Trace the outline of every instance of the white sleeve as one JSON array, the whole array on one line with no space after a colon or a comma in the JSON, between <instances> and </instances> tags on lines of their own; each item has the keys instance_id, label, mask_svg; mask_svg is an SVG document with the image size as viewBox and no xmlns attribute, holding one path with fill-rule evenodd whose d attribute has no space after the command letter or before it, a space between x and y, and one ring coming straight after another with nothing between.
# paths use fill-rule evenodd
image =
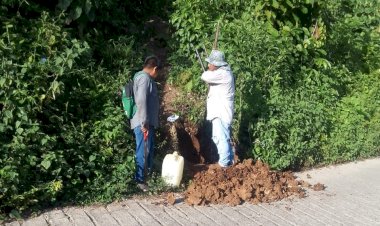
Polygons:
<instances>
[{"instance_id":1,"label":"white sleeve","mask_svg":"<svg viewBox=\"0 0 380 226\"><path fill-rule=\"evenodd\" d=\"M202 73L201 79L207 83L216 84L228 83L229 81L229 79L224 70L218 69L219 70L211 71L206 71Z\"/></svg>"}]
</instances>

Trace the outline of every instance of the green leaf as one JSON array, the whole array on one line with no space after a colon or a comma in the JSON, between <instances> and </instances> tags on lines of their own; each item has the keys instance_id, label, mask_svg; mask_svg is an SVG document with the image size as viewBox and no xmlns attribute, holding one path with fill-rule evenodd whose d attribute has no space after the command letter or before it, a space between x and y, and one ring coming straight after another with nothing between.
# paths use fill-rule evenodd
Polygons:
<instances>
[{"instance_id":1,"label":"green leaf","mask_svg":"<svg viewBox=\"0 0 380 226\"><path fill-rule=\"evenodd\" d=\"M27 68L25 67L24 66L21 70L21 74L25 74L27 72Z\"/></svg>"},{"instance_id":2,"label":"green leaf","mask_svg":"<svg viewBox=\"0 0 380 226\"><path fill-rule=\"evenodd\" d=\"M302 13L307 14L308 13L308 9L306 7L302 7L301 9Z\"/></svg>"},{"instance_id":3,"label":"green leaf","mask_svg":"<svg viewBox=\"0 0 380 226\"><path fill-rule=\"evenodd\" d=\"M295 22L298 23L300 22L300 20L298 16L294 13L292 13L292 15L294 19Z\"/></svg>"},{"instance_id":4,"label":"green leaf","mask_svg":"<svg viewBox=\"0 0 380 226\"><path fill-rule=\"evenodd\" d=\"M58 65L62 63L63 61L64 60L60 57L57 57L55 60L55 65Z\"/></svg>"},{"instance_id":5,"label":"green leaf","mask_svg":"<svg viewBox=\"0 0 380 226\"><path fill-rule=\"evenodd\" d=\"M21 219L22 218L19 212L18 211L13 209L9 214L10 217L12 218Z\"/></svg>"},{"instance_id":6,"label":"green leaf","mask_svg":"<svg viewBox=\"0 0 380 226\"><path fill-rule=\"evenodd\" d=\"M16 132L17 134L21 134L24 130L23 128L17 128Z\"/></svg>"},{"instance_id":7,"label":"green leaf","mask_svg":"<svg viewBox=\"0 0 380 226\"><path fill-rule=\"evenodd\" d=\"M272 11L268 10L265 10L265 15L266 15L268 19L270 19L272 15Z\"/></svg>"},{"instance_id":8,"label":"green leaf","mask_svg":"<svg viewBox=\"0 0 380 226\"><path fill-rule=\"evenodd\" d=\"M92 2L90 0L86 0L85 5L85 11L86 15L89 15L89 13L92 7Z\"/></svg>"},{"instance_id":9,"label":"green leaf","mask_svg":"<svg viewBox=\"0 0 380 226\"><path fill-rule=\"evenodd\" d=\"M41 141L41 145L45 145L47 143L48 139L47 138L43 138Z\"/></svg>"},{"instance_id":10,"label":"green leaf","mask_svg":"<svg viewBox=\"0 0 380 226\"><path fill-rule=\"evenodd\" d=\"M283 29L285 31L290 32L291 30L292 29L288 26L284 26Z\"/></svg>"},{"instance_id":11,"label":"green leaf","mask_svg":"<svg viewBox=\"0 0 380 226\"><path fill-rule=\"evenodd\" d=\"M91 9L89 13L87 15L90 22L93 22L95 18L95 10L93 9Z\"/></svg>"},{"instance_id":12,"label":"green leaf","mask_svg":"<svg viewBox=\"0 0 380 226\"><path fill-rule=\"evenodd\" d=\"M321 49L319 49L318 52L319 52L323 55L326 56L327 54L327 52L325 50Z\"/></svg>"},{"instance_id":13,"label":"green leaf","mask_svg":"<svg viewBox=\"0 0 380 226\"><path fill-rule=\"evenodd\" d=\"M71 70L73 64L73 60L72 59L68 59L67 64L68 62L68 66Z\"/></svg>"},{"instance_id":14,"label":"green leaf","mask_svg":"<svg viewBox=\"0 0 380 226\"><path fill-rule=\"evenodd\" d=\"M303 27L302 28L303 32L304 30L305 35L310 36L310 32L307 28Z\"/></svg>"},{"instance_id":15,"label":"green leaf","mask_svg":"<svg viewBox=\"0 0 380 226\"><path fill-rule=\"evenodd\" d=\"M314 60L316 65L320 67L323 67L325 69L331 68L331 63L327 60L323 58L315 58Z\"/></svg>"},{"instance_id":16,"label":"green leaf","mask_svg":"<svg viewBox=\"0 0 380 226\"><path fill-rule=\"evenodd\" d=\"M92 155L89 157L89 161L92 162L96 159L96 156L95 155Z\"/></svg>"},{"instance_id":17,"label":"green leaf","mask_svg":"<svg viewBox=\"0 0 380 226\"><path fill-rule=\"evenodd\" d=\"M16 128L20 128L19 127L21 123L22 122L18 121L16 123Z\"/></svg>"},{"instance_id":18,"label":"green leaf","mask_svg":"<svg viewBox=\"0 0 380 226\"><path fill-rule=\"evenodd\" d=\"M71 55L73 52L73 50L68 48L65 50L65 51L67 55Z\"/></svg>"},{"instance_id":19,"label":"green leaf","mask_svg":"<svg viewBox=\"0 0 380 226\"><path fill-rule=\"evenodd\" d=\"M279 36L279 34L277 30L269 23L267 23L267 27L268 31L272 36L277 37Z\"/></svg>"},{"instance_id":20,"label":"green leaf","mask_svg":"<svg viewBox=\"0 0 380 226\"><path fill-rule=\"evenodd\" d=\"M46 159L44 159L41 163L41 164L47 171L49 169L51 165L51 161Z\"/></svg>"},{"instance_id":21,"label":"green leaf","mask_svg":"<svg viewBox=\"0 0 380 226\"><path fill-rule=\"evenodd\" d=\"M71 19L74 20L78 19L81 15L82 13L82 8L79 6L78 6L73 10L71 12Z\"/></svg>"},{"instance_id":22,"label":"green leaf","mask_svg":"<svg viewBox=\"0 0 380 226\"><path fill-rule=\"evenodd\" d=\"M58 90L59 86L59 82L55 81L53 81L51 86L52 86L53 93L54 92L56 92Z\"/></svg>"},{"instance_id":23,"label":"green leaf","mask_svg":"<svg viewBox=\"0 0 380 226\"><path fill-rule=\"evenodd\" d=\"M3 87L6 81L6 79L4 78L0 78L0 87Z\"/></svg>"},{"instance_id":24,"label":"green leaf","mask_svg":"<svg viewBox=\"0 0 380 226\"><path fill-rule=\"evenodd\" d=\"M39 97L40 101L42 101L47 97L45 96L47 95L43 94Z\"/></svg>"},{"instance_id":25,"label":"green leaf","mask_svg":"<svg viewBox=\"0 0 380 226\"><path fill-rule=\"evenodd\" d=\"M6 110L7 111L3 111L4 115L8 118L12 118L13 114L12 115L12 111Z\"/></svg>"},{"instance_id":26,"label":"green leaf","mask_svg":"<svg viewBox=\"0 0 380 226\"><path fill-rule=\"evenodd\" d=\"M13 25L8 23L4 26L7 28L12 28L13 26Z\"/></svg>"},{"instance_id":27,"label":"green leaf","mask_svg":"<svg viewBox=\"0 0 380 226\"><path fill-rule=\"evenodd\" d=\"M273 0L272 6L277 9L279 8L279 3L275 0Z\"/></svg>"},{"instance_id":28,"label":"green leaf","mask_svg":"<svg viewBox=\"0 0 380 226\"><path fill-rule=\"evenodd\" d=\"M287 5L291 7L291 8L295 8L294 7L293 3L289 0L286 0Z\"/></svg>"},{"instance_id":29,"label":"green leaf","mask_svg":"<svg viewBox=\"0 0 380 226\"><path fill-rule=\"evenodd\" d=\"M72 0L59 0L58 7L59 8L64 11L67 10L67 9L70 5L72 2Z\"/></svg>"},{"instance_id":30,"label":"green leaf","mask_svg":"<svg viewBox=\"0 0 380 226\"><path fill-rule=\"evenodd\" d=\"M49 45L53 45L56 41L56 39L54 35L51 35L49 39Z\"/></svg>"}]
</instances>

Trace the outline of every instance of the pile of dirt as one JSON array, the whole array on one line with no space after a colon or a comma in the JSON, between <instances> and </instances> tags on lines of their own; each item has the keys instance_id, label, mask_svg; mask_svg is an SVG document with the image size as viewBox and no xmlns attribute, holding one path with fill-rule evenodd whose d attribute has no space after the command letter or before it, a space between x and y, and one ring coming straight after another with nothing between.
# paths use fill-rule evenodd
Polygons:
<instances>
[{"instance_id":1,"label":"pile of dirt","mask_svg":"<svg viewBox=\"0 0 380 226\"><path fill-rule=\"evenodd\" d=\"M185 193L185 200L187 204L194 205L223 204L228 204L232 206L238 205L244 202L256 204L262 202L271 202L280 200L290 196L297 196L301 198L305 197L305 187L313 187L308 183L301 180L297 180L292 172L283 172L271 171L268 166L260 161L254 163L251 158L240 163L228 168L222 168L216 165L212 165L206 170L201 171L196 174L192 182ZM325 187L322 185L317 185L318 188Z\"/></svg>"}]
</instances>

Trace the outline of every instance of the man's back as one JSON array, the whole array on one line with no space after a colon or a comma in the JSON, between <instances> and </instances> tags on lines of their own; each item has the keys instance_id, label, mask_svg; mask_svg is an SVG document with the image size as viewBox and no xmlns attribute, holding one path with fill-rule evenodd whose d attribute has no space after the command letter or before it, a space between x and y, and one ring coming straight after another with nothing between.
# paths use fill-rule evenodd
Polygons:
<instances>
[{"instance_id":1,"label":"man's back","mask_svg":"<svg viewBox=\"0 0 380 226\"><path fill-rule=\"evenodd\" d=\"M135 100L137 108L136 114L134 116L131 120L131 128L133 129L138 126L140 126L144 123L146 123L157 128L158 126L159 102L157 86L154 80L150 78L148 74L143 71L138 71L135 76L134 85L133 89L134 89Z\"/></svg>"}]
</instances>

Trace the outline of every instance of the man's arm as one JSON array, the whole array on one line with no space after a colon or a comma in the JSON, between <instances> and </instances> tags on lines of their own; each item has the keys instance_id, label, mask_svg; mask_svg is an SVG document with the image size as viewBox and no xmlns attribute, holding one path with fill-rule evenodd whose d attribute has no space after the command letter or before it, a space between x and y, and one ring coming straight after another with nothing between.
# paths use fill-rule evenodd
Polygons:
<instances>
[{"instance_id":1,"label":"man's arm","mask_svg":"<svg viewBox=\"0 0 380 226\"><path fill-rule=\"evenodd\" d=\"M142 77L135 79L136 85L136 89L134 94L135 96L135 102L136 102L138 118L140 121L141 126L146 128L146 130L149 126L148 109L148 94L150 82L150 79L146 76L140 76Z\"/></svg>"},{"instance_id":2,"label":"man's arm","mask_svg":"<svg viewBox=\"0 0 380 226\"><path fill-rule=\"evenodd\" d=\"M212 84L220 84L229 82L229 79L227 75L226 77L226 72L220 69L213 71L206 71L202 73L201 79L207 83Z\"/></svg>"}]
</instances>

